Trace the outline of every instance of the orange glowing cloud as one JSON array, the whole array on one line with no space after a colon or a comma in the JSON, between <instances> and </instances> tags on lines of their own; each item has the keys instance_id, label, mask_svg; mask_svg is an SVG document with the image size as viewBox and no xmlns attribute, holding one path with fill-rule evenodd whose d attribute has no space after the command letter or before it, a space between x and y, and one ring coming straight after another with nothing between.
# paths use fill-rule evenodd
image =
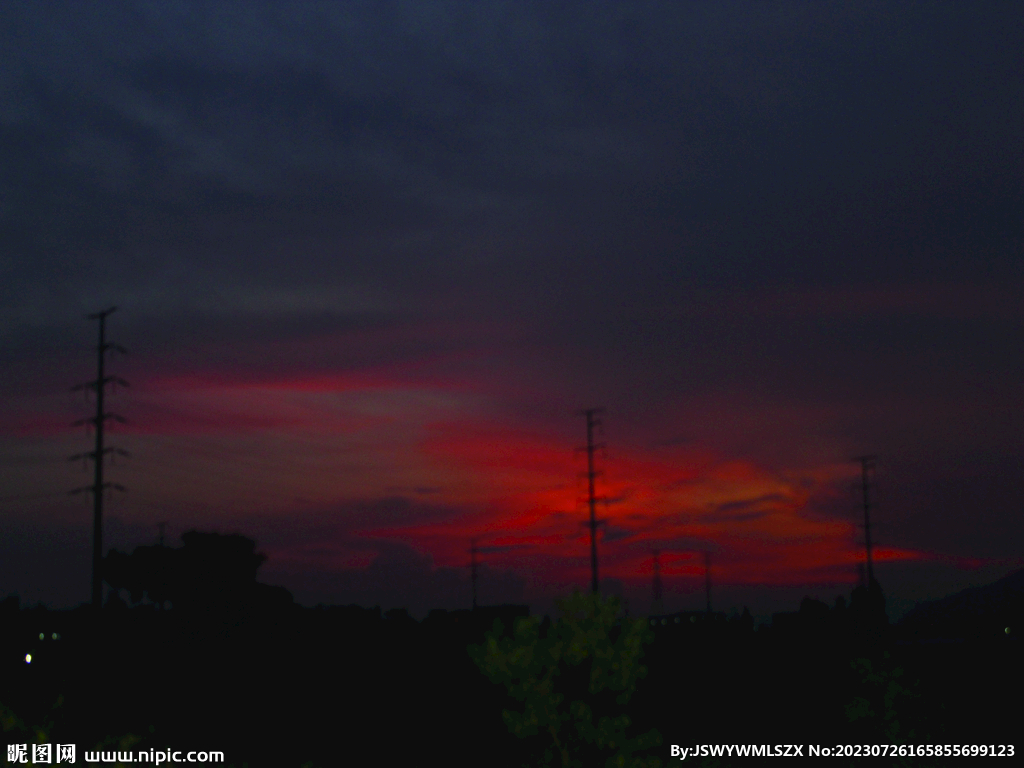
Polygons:
<instances>
[{"instance_id":1,"label":"orange glowing cloud","mask_svg":"<svg viewBox=\"0 0 1024 768\"><path fill-rule=\"evenodd\" d=\"M779 475L742 460L729 459L692 449L644 449L623 447L600 459L599 492L604 498L600 506L602 575L627 581L650 579L653 548L663 552L665 575L702 573L703 565L692 553L705 548L714 552L716 580L729 583L776 584L848 581L862 556L856 544L853 520L834 520L816 512L815 501L834 493L834 483L851 478L851 468L844 465L813 468ZM518 430L463 422L432 425L422 453L462 476L455 495L463 506L480 510L455 524L377 528L371 535L398 538L432 553L439 564L461 564L469 538L478 538L495 567L531 568L546 576L585 583L589 567L586 497L585 459L561 441ZM925 557L921 553L887 548L878 552L878 559L898 560Z\"/></svg>"},{"instance_id":2,"label":"orange glowing cloud","mask_svg":"<svg viewBox=\"0 0 1024 768\"><path fill-rule=\"evenodd\" d=\"M589 579L589 555L586 458L566 437L510 425L494 415L494 402L467 383L419 380L366 371L341 374L273 377L252 381L217 376L150 378L128 403L137 415L126 434L137 457L120 476L139 498L157 499L164 508L178 505L283 515L304 509L337 509L344 518L357 502L399 498L448 511L442 517L365 515L344 528L352 537L402 542L430 555L437 566L463 565L470 539L476 539L489 566L526 572L537 583L586 583ZM597 454L601 574L629 583L650 580L653 550L660 550L664 577L691 577L703 572L702 550L711 551L716 582L736 584L804 584L850 580L862 553L857 545L853 508L846 519L822 511L856 470L850 465L799 466L783 472L696 446L648 447L620 444ZM293 548L291 556L348 568L365 566L372 554L349 541L333 549L318 541L316 552ZM925 559L924 553L892 548L875 550L878 561Z\"/></svg>"}]
</instances>

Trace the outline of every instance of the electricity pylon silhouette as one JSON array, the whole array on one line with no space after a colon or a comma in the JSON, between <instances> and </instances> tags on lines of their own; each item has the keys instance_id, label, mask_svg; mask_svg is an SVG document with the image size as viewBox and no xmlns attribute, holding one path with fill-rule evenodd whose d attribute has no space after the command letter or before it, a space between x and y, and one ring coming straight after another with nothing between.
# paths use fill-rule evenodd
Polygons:
<instances>
[{"instance_id":1,"label":"electricity pylon silhouette","mask_svg":"<svg viewBox=\"0 0 1024 768\"><path fill-rule=\"evenodd\" d=\"M869 490L870 484L869 471L875 468L876 455L866 455L853 458L861 464L864 523L866 557L867 585L869 590L874 582L870 517L869 513L871 504L869 497Z\"/></svg>"},{"instance_id":2,"label":"electricity pylon silhouette","mask_svg":"<svg viewBox=\"0 0 1024 768\"><path fill-rule=\"evenodd\" d=\"M124 349L118 345L107 342L105 338L105 324L107 316L116 311L116 306L86 317L90 320L99 320L98 364L97 379L73 387L73 391L92 390L96 393L96 416L75 422L75 426L91 424L95 427L95 450L73 456L70 460L85 459L94 461L94 481L92 485L72 490L72 495L89 490L93 495L93 528L92 583L91 595L93 608L98 609L102 606L102 526L104 490L111 488L124 492L124 487L116 483L104 482L103 475L104 455L109 454L130 455L121 449L104 446L104 424L112 420L125 423L125 419L118 415L104 411L104 395L107 386L119 384L126 387L128 383L119 377L105 375L105 357L107 352L113 350L125 353Z\"/></svg>"},{"instance_id":3,"label":"electricity pylon silhouette","mask_svg":"<svg viewBox=\"0 0 1024 768\"><path fill-rule=\"evenodd\" d=\"M660 573L659 549L653 549L653 572L652 595L652 614L658 615L664 612L662 592L662 583Z\"/></svg>"},{"instance_id":4,"label":"electricity pylon silhouette","mask_svg":"<svg viewBox=\"0 0 1024 768\"><path fill-rule=\"evenodd\" d=\"M710 560L710 554L708 550L704 550L704 567L705 577L706 599L706 612L709 616L712 612L711 595L711 583Z\"/></svg>"},{"instance_id":5,"label":"electricity pylon silhouette","mask_svg":"<svg viewBox=\"0 0 1024 768\"><path fill-rule=\"evenodd\" d=\"M472 600L472 608L475 612L477 608L477 590L478 578L477 559L476 557L477 553L476 538L471 539L471 564L470 562L471 572Z\"/></svg>"},{"instance_id":6,"label":"electricity pylon silhouette","mask_svg":"<svg viewBox=\"0 0 1024 768\"><path fill-rule=\"evenodd\" d=\"M598 473L594 469L594 452L603 447L603 444L594 444L594 429L601 425L601 420L596 416L603 411L602 407L582 410L580 414L585 416L587 424L587 444L585 449L587 453L587 467L589 518L592 578L591 583L592 593L597 594L599 590L596 532L599 522L596 517L596 510L595 479Z\"/></svg>"}]
</instances>

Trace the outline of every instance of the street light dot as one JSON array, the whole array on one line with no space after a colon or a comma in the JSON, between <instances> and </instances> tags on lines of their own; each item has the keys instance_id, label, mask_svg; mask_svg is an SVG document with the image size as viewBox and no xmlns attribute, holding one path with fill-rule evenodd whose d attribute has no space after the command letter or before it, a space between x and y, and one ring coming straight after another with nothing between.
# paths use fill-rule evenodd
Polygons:
<instances>
[{"instance_id":1,"label":"street light dot","mask_svg":"<svg viewBox=\"0 0 1024 768\"><path fill-rule=\"evenodd\" d=\"M39 640L44 640L44 633L39 633Z\"/></svg>"},{"instance_id":2,"label":"street light dot","mask_svg":"<svg viewBox=\"0 0 1024 768\"><path fill-rule=\"evenodd\" d=\"M29 665L32 661L32 656L30 653L25 655L25 663Z\"/></svg>"}]
</instances>

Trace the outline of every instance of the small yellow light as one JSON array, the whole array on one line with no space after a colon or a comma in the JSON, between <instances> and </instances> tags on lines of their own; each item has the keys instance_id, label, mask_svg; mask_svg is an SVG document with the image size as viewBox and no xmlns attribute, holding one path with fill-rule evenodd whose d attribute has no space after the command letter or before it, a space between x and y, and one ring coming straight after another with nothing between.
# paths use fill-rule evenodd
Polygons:
<instances>
[{"instance_id":1,"label":"small yellow light","mask_svg":"<svg viewBox=\"0 0 1024 768\"><path fill-rule=\"evenodd\" d=\"M25 662L29 665L32 661L32 656L30 653L25 655Z\"/></svg>"},{"instance_id":2,"label":"small yellow light","mask_svg":"<svg viewBox=\"0 0 1024 768\"><path fill-rule=\"evenodd\" d=\"M1006 627L1005 630L1004 629L1006 635L1007 635L1011 634L1011 630L1010 627Z\"/></svg>"},{"instance_id":3,"label":"small yellow light","mask_svg":"<svg viewBox=\"0 0 1024 768\"><path fill-rule=\"evenodd\" d=\"M39 633L39 640L44 640L44 633Z\"/></svg>"}]
</instances>

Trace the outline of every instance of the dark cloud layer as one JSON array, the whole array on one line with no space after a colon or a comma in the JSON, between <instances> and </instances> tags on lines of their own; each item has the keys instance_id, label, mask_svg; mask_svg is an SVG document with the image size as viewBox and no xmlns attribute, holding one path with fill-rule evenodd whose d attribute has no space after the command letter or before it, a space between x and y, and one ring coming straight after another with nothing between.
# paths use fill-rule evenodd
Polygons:
<instances>
[{"instance_id":1,"label":"dark cloud layer","mask_svg":"<svg viewBox=\"0 0 1024 768\"><path fill-rule=\"evenodd\" d=\"M843 460L868 450L887 457L893 483L889 535L903 545L1003 559L1020 552L1018 407L1021 401L1024 81L1019 58L1024 42L1017 3L647 3L581 2L195 3L155 2L6 4L0 10L0 357L4 425L23 425L43 407L31 398L89 377L82 313L118 303L117 338L134 352L121 367L142 389L175 374L205 380L260 381L362 371L404 382L453 378L491 393L500 417L548 429L585 401L608 404L619 440L640 444L698 443L772 467ZM382 552L371 568L432 571L419 554ZM721 516L758 515L756 502L721 505Z\"/></svg>"},{"instance_id":2,"label":"dark cloud layer","mask_svg":"<svg viewBox=\"0 0 1024 768\"><path fill-rule=\"evenodd\" d=\"M279 247L307 246L295 280L307 284L321 275L377 281L397 266L415 278L478 277L473 267L510 261L513 274L541 257L567 268L564 255L515 252L498 227L538 226L534 249L561 229L603 277L632 275L648 291L651 271L691 283L742 284L867 281L883 265L888 279L957 278L1006 274L1019 233L1021 93L1013 6L952 4L677 5L473 4L120 4L92 10L58 2L45 13L37 6L8 7L4 114L5 222L13 256L72 267L72 275L100 285L153 280L172 259L204 259L199 284L244 266L256 284L281 275ZM318 242L344 252L343 265L316 251ZM644 265L600 243L644 251Z\"/></svg>"}]
</instances>

